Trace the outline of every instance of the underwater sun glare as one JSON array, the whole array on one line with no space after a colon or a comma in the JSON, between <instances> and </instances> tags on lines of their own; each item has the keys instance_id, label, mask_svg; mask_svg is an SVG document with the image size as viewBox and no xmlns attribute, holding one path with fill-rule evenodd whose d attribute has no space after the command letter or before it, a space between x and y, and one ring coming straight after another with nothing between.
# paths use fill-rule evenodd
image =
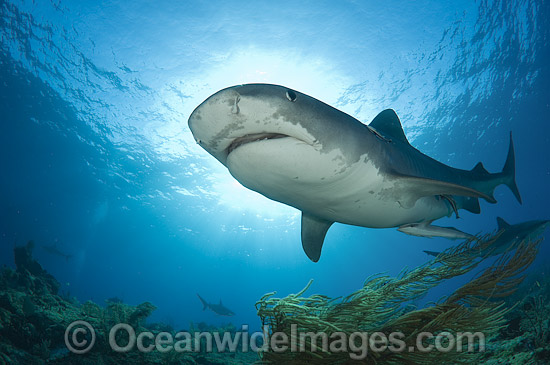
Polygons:
<instances>
[{"instance_id":1,"label":"underwater sun glare","mask_svg":"<svg viewBox=\"0 0 550 365\"><path fill-rule=\"evenodd\" d=\"M209 96L219 90L230 86L247 83L268 83L284 85L308 94L330 104L334 105L349 82L349 78L338 71L326 60L319 58L311 57L296 50L285 50L269 51L252 48L245 51L238 51L218 56L211 62L204 62L211 65L209 69L201 71L201 75L187 84L195 85L195 91L193 96L186 101L184 115L189 116L192 110ZM270 217L296 214L296 210L279 203L274 202L242 186L213 158L209 158L210 162L209 170L212 175L216 175L216 179L210 179L210 186L202 187L208 190L219 199L219 203L242 211L252 211L263 217ZM208 154L195 143L190 143L188 154L195 156ZM174 135L179 132L174 130ZM181 124L175 127L181 128ZM219 171L220 168L226 171Z\"/></svg>"},{"instance_id":2,"label":"underwater sun glare","mask_svg":"<svg viewBox=\"0 0 550 365\"><path fill-rule=\"evenodd\" d=\"M218 203L238 211L249 212L263 218L272 218L284 216L290 216L297 215L298 211L288 206L269 199L256 192L250 190L243 186L228 173L221 172L215 175L216 179L212 186L215 195L218 199Z\"/></svg>"}]
</instances>

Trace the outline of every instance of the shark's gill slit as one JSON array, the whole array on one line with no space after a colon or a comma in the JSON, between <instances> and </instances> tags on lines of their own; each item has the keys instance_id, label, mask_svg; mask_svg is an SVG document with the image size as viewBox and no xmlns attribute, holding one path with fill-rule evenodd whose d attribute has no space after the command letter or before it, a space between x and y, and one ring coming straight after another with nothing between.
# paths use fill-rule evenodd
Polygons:
<instances>
[{"instance_id":1,"label":"shark's gill slit","mask_svg":"<svg viewBox=\"0 0 550 365\"><path fill-rule=\"evenodd\" d=\"M245 144L257 141L271 139L275 139L279 138L290 137L288 135L276 133L258 133L256 134L249 134L242 137L236 138L229 146L227 150L229 155L233 150Z\"/></svg>"}]
</instances>

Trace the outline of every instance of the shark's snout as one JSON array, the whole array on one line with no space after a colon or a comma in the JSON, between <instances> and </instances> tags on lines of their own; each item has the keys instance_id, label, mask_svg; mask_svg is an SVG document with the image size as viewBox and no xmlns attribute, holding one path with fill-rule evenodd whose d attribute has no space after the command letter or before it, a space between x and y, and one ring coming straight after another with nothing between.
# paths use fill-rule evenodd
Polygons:
<instances>
[{"instance_id":1,"label":"shark's snout","mask_svg":"<svg viewBox=\"0 0 550 365\"><path fill-rule=\"evenodd\" d=\"M229 147L235 138L241 137L240 130L244 129L243 122L241 116L241 111L242 96L236 91L237 87L230 87L214 94L201 103L190 115L188 121L189 128L192 133L194 138L197 143L224 164L229 152Z\"/></svg>"}]
</instances>

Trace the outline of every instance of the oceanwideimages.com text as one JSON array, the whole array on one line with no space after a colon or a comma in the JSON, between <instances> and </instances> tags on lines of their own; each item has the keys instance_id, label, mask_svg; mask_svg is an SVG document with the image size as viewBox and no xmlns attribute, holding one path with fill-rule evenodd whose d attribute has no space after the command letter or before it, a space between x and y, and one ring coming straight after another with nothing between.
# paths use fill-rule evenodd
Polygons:
<instances>
[{"instance_id":1,"label":"oceanwideimages.com text","mask_svg":"<svg viewBox=\"0 0 550 365\"><path fill-rule=\"evenodd\" d=\"M123 353L132 351L149 352L156 351L162 353L174 351L183 353L216 352L271 352L280 353L289 351L294 352L313 352L348 353L352 360L364 360L370 352L416 352L485 351L485 335L480 332L465 332L453 333L445 331L434 334L427 332L420 332L415 336L414 345L410 345L410 341L403 332L392 332L388 334L380 332L354 332L350 333L338 332L327 333L323 332L299 332L297 325L291 325L290 332L270 332L268 327L264 327L262 332L249 332L248 325L243 325L240 332L191 332L181 331L174 334L167 332L154 333L149 331L137 332L130 324L118 323L111 328L108 337L109 347L116 352ZM95 331L89 323L84 321L76 321L67 327L65 334L65 342L68 349L74 353L81 354L88 352L94 347L96 335Z\"/></svg>"}]
</instances>

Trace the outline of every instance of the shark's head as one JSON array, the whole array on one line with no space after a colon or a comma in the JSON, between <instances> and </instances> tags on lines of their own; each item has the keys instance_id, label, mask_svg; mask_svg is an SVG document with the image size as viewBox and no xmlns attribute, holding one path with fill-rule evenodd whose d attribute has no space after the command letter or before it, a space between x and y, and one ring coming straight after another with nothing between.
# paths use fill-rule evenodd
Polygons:
<instances>
[{"instance_id":1,"label":"shark's head","mask_svg":"<svg viewBox=\"0 0 550 365\"><path fill-rule=\"evenodd\" d=\"M550 224L550 220L533 220L511 225L499 217L497 219L498 226L498 230L503 232L503 235L509 239L517 240L521 241L525 240L530 241L535 241L543 235L545 230Z\"/></svg>"},{"instance_id":2,"label":"shark's head","mask_svg":"<svg viewBox=\"0 0 550 365\"><path fill-rule=\"evenodd\" d=\"M189 119L189 126L198 144L226 166L229 154L242 146L257 143L256 147L261 147L265 141L280 138L290 138L312 146L316 142L313 136L297 124L306 122L296 119L304 99L309 97L287 88L275 85L255 84L248 84L226 88L212 95L195 109Z\"/></svg>"},{"instance_id":3,"label":"shark's head","mask_svg":"<svg viewBox=\"0 0 550 365\"><path fill-rule=\"evenodd\" d=\"M328 182L340 178L349 166L360 159L362 148L357 142L357 134L365 131L366 127L350 116L316 99L291 89L282 86L266 84L248 84L226 88L212 95L195 109L188 120L189 127L197 143L227 167L233 176L244 185L276 200L285 201L285 193L272 188L286 186L298 195L301 187L309 190L308 182ZM341 128L343 123L348 124L350 128Z\"/></svg>"},{"instance_id":4,"label":"shark's head","mask_svg":"<svg viewBox=\"0 0 550 365\"><path fill-rule=\"evenodd\" d=\"M526 238L532 241L538 239L542 234L543 236L544 232L550 223L550 221L548 220L539 220L535 221L527 222L531 226L526 229L526 234L527 232Z\"/></svg>"}]
</instances>

